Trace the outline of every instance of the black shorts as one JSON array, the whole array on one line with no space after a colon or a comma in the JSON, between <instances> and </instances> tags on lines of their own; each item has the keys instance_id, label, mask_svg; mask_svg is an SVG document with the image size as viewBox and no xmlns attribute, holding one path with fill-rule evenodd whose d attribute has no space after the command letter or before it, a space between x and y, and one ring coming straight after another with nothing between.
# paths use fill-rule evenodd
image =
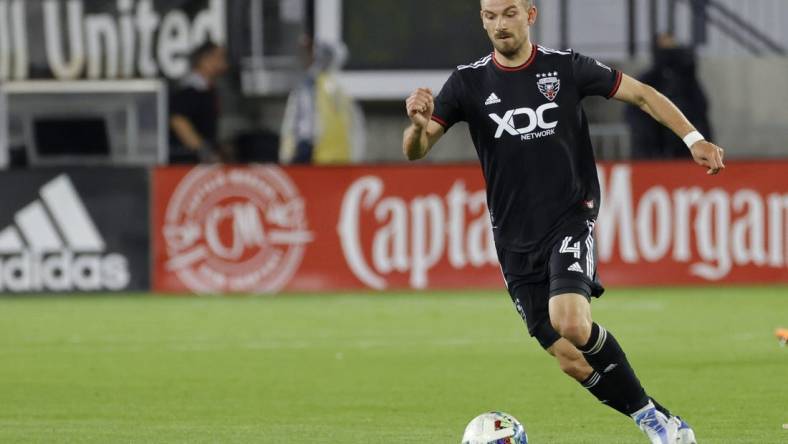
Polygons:
<instances>
[{"instance_id":1,"label":"black shorts","mask_svg":"<svg viewBox=\"0 0 788 444\"><path fill-rule=\"evenodd\" d=\"M531 336L535 337L546 350L561 337L551 326L548 309L550 297L565 294L580 294L588 298L601 296L604 291L597 274L594 234L594 220L575 223L571 223L561 230L562 234L536 251L528 253L520 253L498 248L498 255L508 290L518 312L525 322Z\"/></svg>"}]
</instances>

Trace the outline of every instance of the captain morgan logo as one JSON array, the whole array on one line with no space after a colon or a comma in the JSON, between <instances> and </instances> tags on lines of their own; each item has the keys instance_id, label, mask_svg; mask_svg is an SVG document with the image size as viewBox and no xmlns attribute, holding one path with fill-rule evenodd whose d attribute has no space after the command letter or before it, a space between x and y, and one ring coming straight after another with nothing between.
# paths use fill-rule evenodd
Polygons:
<instances>
[{"instance_id":1,"label":"captain morgan logo","mask_svg":"<svg viewBox=\"0 0 788 444\"><path fill-rule=\"evenodd\" d=\"M237 292L270 293L278 291L288 283L301 264L306 246L315 237L308 229L304 202L297 188L284 171L276 167L261 166L243 169L228 169L217 167L196 167L179 184L167 206L163 230L167 256L166 268L173 273L191 290L198 293Z\"/></svg>"}]
</instances>

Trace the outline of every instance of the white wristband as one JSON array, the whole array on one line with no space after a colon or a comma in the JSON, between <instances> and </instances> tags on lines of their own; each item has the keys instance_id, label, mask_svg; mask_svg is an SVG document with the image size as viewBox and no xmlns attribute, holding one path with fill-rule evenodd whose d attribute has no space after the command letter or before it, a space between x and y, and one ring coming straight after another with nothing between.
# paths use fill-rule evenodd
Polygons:
<instances>
[{"instance_id":1,"label":"white wristband","mask_svg":"<svg viewBox=\"0 0 788 444\"><path fill-rule=\"evenodd\" d=\"M690 148L696 143L700 141L705 141L705 137L699 132L697 131L693 131L687 135L683 138L683 140L687 147Z\"/></svg>"}]
</instances>

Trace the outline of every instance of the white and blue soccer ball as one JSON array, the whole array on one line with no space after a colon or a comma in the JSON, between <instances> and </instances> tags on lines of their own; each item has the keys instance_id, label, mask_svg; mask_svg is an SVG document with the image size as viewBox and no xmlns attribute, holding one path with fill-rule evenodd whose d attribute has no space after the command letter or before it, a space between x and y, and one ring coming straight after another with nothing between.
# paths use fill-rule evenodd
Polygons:
<instances>
[{"instance_id":1,"label":"white and blue soccer ball","mask_svg":"<svg viewBox=\"0 0 788 444\"><path fill-rule=\"evenodd\" d=\"M515 418L507 413L499 412L489 412L478 416L471 421L466 428L462 440L462 444L528 444L527 435L524 426Z\"/></svg>"}]
</instances>

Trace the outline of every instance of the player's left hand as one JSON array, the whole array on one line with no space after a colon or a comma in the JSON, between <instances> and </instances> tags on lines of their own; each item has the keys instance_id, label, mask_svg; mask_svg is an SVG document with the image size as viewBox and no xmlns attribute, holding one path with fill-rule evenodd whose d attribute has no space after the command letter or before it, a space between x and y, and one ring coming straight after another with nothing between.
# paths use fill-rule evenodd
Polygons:
<instances>
[{"instance_id":1,"label":"player's left hand","mask_svg":"<svg viewBox=\"0 0 788 444\"><path fill-rule=\"evenodd\" d=\"M724 155L724 150L710 142L704 140L695 143L690 150L696 163L709 169L706 174L715 175L725 168L723 161Z\"/></svg>"}]
</instances>

